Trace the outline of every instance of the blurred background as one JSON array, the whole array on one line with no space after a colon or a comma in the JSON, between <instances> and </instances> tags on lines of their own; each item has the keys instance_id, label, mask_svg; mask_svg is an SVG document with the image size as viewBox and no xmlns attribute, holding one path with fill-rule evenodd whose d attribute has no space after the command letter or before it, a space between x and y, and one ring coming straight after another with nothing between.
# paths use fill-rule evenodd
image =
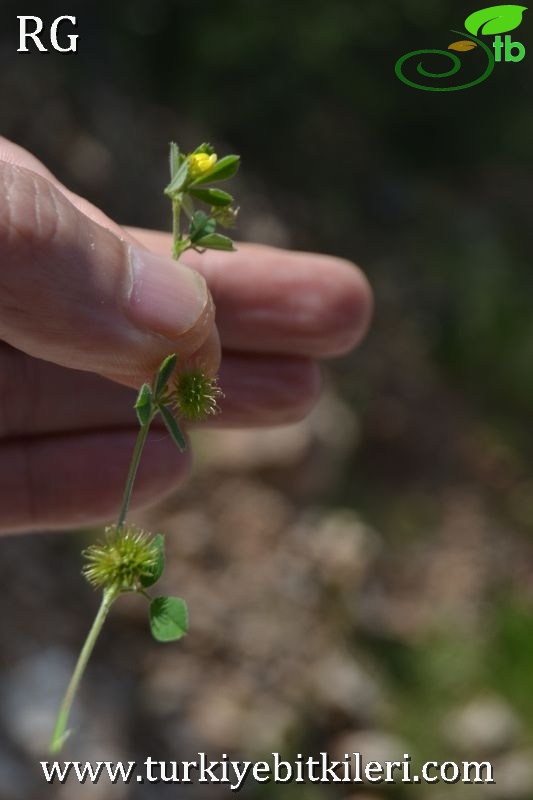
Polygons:
<instances>
[{"instance_id":1,"label":"blurred background","mask_svg":"<svg viewBox=\"0 0 533 800\"><path fill-rule=\"evenodd\" d=\"M244 166L234 189L243 209L237 236L280 246L330 252L359 262L375 288L376 312L371 332L360 351L327 366L324 398L309 420L286 429L197 435L197 465L192 481L162 506L138 517L140 523L166 532L170 554L164 586L189 600L192 633L178 646L155 645L145 627L144 606L124 599L115 609L93 659L79 702L67 759L186 760L199 751L258 759L276 750L285 756L361 751L367 759L492 760L496 786L468 786L469 798L533 799L533 297L531 189L533 174L532 23L527 11L515 37L527 45L524 62L498 65L487 82L462 92L418 92L397 80L393 64L410 50L446 46L477 4L412 0L392 4L373 1L185 0L102 0L37 3L3 0L0 40L0 132L33 151L67 184L122 223L167 229L167 143L175 138L186 150L207 139L221 152L241 152ZM0 576L4 602L0 635L0 799L214 797L230 795L216 786L66 785L46 788L39 763L58 701L98 599L80 577L80 548L94 532L6 538L0 542ZM17 14L78 15L79 54L17 54ZM279 786L247 783L244 797L359 800L413 797L413 787ZM417 786L417 798L463 798L463 786Z\"/></svg>"}]
</instances>

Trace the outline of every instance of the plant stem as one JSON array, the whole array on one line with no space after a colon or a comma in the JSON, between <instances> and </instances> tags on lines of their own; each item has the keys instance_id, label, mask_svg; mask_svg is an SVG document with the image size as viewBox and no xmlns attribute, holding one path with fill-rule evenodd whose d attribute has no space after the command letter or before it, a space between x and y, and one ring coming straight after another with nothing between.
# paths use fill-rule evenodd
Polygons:
<instances>
[{"instance_id":1,"label":"plant stem","mask_svg":"<svg viewBox=\"0 0 533 800\"><path fill-rule=\"evenodd\" d=\"M150 419L145 425L141 425L136 442L130 465L119 514L117 522L117 531L121 529L125 522L131 498L134 483L143 449L145 444L151 422Z\"/></svg>"},{"instance_id":2,"label":"plant stem","mask_svg":"<svg viewBox=\"0 0 533 800\"><path fill-rule=\"evenodd\" d=\"M177 198L173 198L172 202L173 222L173 259L178 260L181 254L181 233L180 229L181 203Z\"/></svg>"},{"instance_id":3,"label":"plant stem","mask_svg":"<svg viewBox=\"0 0 533 800\"><path fill-rule=\"evenodd\" d=\"M113 588L105 589L100 607L80 653L78 660L63 699L56 722L50 745L50 753L59 753L66 737L66 728L72 704L89 659L111 606L121 593L121 589ZM125 522L131 498L134 483L142 453L153 417L148 422L140 427L132 456L117 523L117 530L121 529Z\"/></svg>"},{"instance_id":4,"label":"plant stem","mask_svg":"<svg viewBox=\"0 0 533 800\"><path fill-rule=\"evenodd\" d=\"M111 606L121 591L114 589L106 589L103 594L102 601L92 626L87 636L60 707L50 744L50 753L59 753L67 735L67 725L73 701L90 657Z\"/></svg>"}]
</instances>

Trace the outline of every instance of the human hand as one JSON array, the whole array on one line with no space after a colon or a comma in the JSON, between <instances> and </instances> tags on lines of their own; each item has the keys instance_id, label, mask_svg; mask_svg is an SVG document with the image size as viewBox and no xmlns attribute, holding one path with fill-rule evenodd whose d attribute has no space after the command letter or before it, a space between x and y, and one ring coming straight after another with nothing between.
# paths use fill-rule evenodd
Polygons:
<instances>
[{"instance_id":1,"label":"human hand","mask_svg":"<svg viewBox=\"0 0 533 800\"><path fill-rule=\"evenodd\" d=\"M317 397L321 379L316 359L339 355L351 349L365 333L371 311L371 292L361 272L348 262L327 256L289 252L259 245L238 245L238 253L186 253L179 265L169 259L170 235L120 227L88 202L66 190L32 154L0 138L0 530L8 531L79 526L111 518L118 505L137 430L134 413L128 418L138 385L150 379L164 356L176 351L181 362L196 361L213 373L217 371L221 354L220 383L225 395L218 424L238 426L276 425L298 420L309 411ZM149 440L136 486L134 505L144 505L169 492L187 472L188 461L167 438L155 432Z\"/></svg>"}]
</instances>

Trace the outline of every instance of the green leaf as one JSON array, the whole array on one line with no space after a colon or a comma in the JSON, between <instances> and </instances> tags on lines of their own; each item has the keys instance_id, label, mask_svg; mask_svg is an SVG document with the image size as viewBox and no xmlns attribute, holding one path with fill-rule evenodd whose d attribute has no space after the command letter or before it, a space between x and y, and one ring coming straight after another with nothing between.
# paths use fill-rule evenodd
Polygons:
<instances>
[{"instance_id":1,"label":"green leaf","mask_svg":"<svg viewBox=\"0 0 533 800\"><path fill-rule=\"evenodd\" d=\"M187 445L186 440L174 416L168 407L164 405L159 405L158 407L164 422L171 437L181 452L185 452Z\"/></svg>"},{"instance_id":2,"label":"green leaf","mask_svg":"<svg viewBox=\"0 0 533 800\"><path fill-rule=\"evenodd\" d=\"M195 241L195 247L220 250L230 251L234 251L235 249L233 242L230 238L221 234L214 233L207 235Z\"/></svg>"},{"instance_id":3,"label":"green leaf","mask_svg":"<svg viewBox=\"0 0 533 800\"><path fill-rule=\"evenodd\" d=\"M181 158L179 148L177 144L171 141L170 146L170 154L169 158L170 162L170 169L171 181L175 178L176 173L180 166L181 162Z\"/></svg>"},{"instance_id":4,"label":"green leaf","mask_svg":"<svg viewBox=\"0 0 533 800\"><path fill-rule=\"evenodd\" d=\"M203 143L197 147L193 152L193 154L204 153L211 155L214 153L214 149L212 145L208 143Z\"/></svg>"},{"instance_id":5,"label":"green leaf","mask_svg":"<svg viewBox=\"0 0 533 800\"><path fill-rule=\"evenodd\" d=\"M181 191L188 177L189 169L189 163L186 158L179 167L170 183L165 190L165 194L171 196Z\"/></svg>"},{"instance_id":6,"label":"green leaf","mask_svg":"<svg viewBox=\"0 0 533 800\"><path fill-rule=\"evenodd\" d=\"M216 222L202 211L196 211L193 215L190 225L189 236L192 243L196 242L200 238L213 233L216 227Z\"/></svg>"},{"instance_id":7,"label":"green leaf","mask_svg":"<svg viewBox=\"0 0 533 800\"><path fill-rule=\"evenodd\" d=\"M234 176L239 169L240 161L240 156L236 155L229 155L219 160L210 171L201 176L191 183L191 188L208 183L226 180Z\"/></svg>"},{"instance_id":8,"label":"green leaf","mask_svg":"<svg viewBox=\"0 0 533 800\"><path fill-rule=\"evenodd\" d=\"M182 194L182 208L189 220L191 220L194 214L194 204L192 199L188 193Z\"/></svg>"},{"instance_id":9,"label":"green leaf","mask_svg":"<svg viewBox=\"0 0 533 800\"><path fill-rule=\"evenodd\" d=\"M176 354L172 354L165 358L160 366L155 381L154 393L157 400L164 391L171 376L176 366L177 356Z\"/></svg>"},{"instance_id":10,"label":"green leaf","mask_svg":"<svg viewBox=\"0 0 533 800\"><path fill-rule=\"evenodd\" d=\"M153 538L153 543L157 549L157 560L152 570L141 578L141 584L145 587L149 587L156 583L161 577L163 573L165 565L165 539L162 534L158 534Z\"/></svg>"},{"instance_id":11,"label":"green leaf","mask_svg":"<svg viewBox=\"0 0 533 800\"><path fill-rule=\"evenodd\" d=\"M222 190L215 188L199 188L195 189L191 189L189 193L196 198L210 205L224 207L230 205L233 201L234 198L228 193Z\"/></svg>"},{"instance_id":12,"label":"green leaf","mask_svg":"<svg viewBox=\"0 0 533 800\"><path fill-rule=\"evenodd\" d=\"M485 35L494 35L511 31L518 27L522 21L522 16L527 7L515 5L499 5L479 10L470 15L465 21L465 27L468 32L474 35L481 33Z\"/></svg>"},{"instance_id":13,"label":"green leaf","mask_svg":"<svg viewBox=\"0 0 533 800\"><path fill-rule=\"evenodd\" d=\"M153 637L160 642L167 642L179 640L188 632L188 611L186 603L182 598L162 596L153 599L150 605L150 626Z\"/></svg>"},{"instance_id":14,"label":"green leaf","mask_svg":"<svg viewBox=\"0 0 533 800\"><path fill-rule=\"evenodd\" d=\"M143 426L147 425L151 418L153 410L152 390L148 384L143 384L138 394L134 408L135 408L139 422Z\"/></svg>"}]
</instances>

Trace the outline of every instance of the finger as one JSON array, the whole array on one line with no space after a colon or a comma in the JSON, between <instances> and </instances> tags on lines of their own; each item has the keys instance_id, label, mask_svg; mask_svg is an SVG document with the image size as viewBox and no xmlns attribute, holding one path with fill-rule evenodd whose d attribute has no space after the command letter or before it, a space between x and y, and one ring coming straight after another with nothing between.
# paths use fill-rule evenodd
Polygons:
<instances>
[{"instance_id":1,"label":"finger","mask_svg":"<svg viewBox=\"0 0 533 800\"><path fill-rule=\"evenodd\" d=\"M212 335L214 314L212 301L204 281L195 270L149 253L144 248L131 245L83 215L47 180L23 168L1 162L0 170L0 338L30 354L62 365L116 376L134 386L151 373L166 354L176 352L183 361L195 354Z\"/></svg>"},{"instance_id":2,"label":"finger","mask_svg":"<svg viewBox=\"0 0 533 800\"><path fill-rule=\"evenodd\" d=\"M37 159L33 154L4 137L0 136L0 161L27 169L43 177L50 183L60 190L66 198L87 217L113 232L119 237L124 236L124 230L99 209L84 198L72 192L53 175L42 162Z\"/></svg>"},{"instance_id":3,"label":"finger","mask_svg":"<svg viewBox=\"0 0 533 800\"><path fill-rule=\"evenodd\" d=\"M70 528L105 522L112 519L120 503L124 482L137 432L131 431L88 432L84 434L24 439L3 444L0 454L0 506L2 510L0 528L1 532ZM149 437L135 486L132 508L139 508L154 502L172 491L180 480L185 477L189 464L188 457L179 454L174 444L164 435L156 433Z\"/></svg>"},{"instance_id":4,"label":"finger","mask_svg":"<svg viewBox=\"0 0 533 800\"><path fill-rule=\"evenodd\" d=\"M303 419L310 411L318 399L321 387L321 371L317 364L307 359L283 357L251 357L246 354L231 354L224 357L220 372L220 385L225 397L219 403L221 414L210 419L208 424L224 427L250 427L282 425Z\"/></svg>"},{"instance_id":5,"label":"finger","mask_svg":"<svg viewBox=\"0 0 533 800\"><path fill-rule=\"evenodd\" d=\"M200 258L194 253L187 253L184 258L207 277L217 305L217 321L222 331L224 345L235 349L247 349L322 357L342 354L359 342L367 330L372 312L372 294L367 280L358 268L344 260L315 254L293 253L257 245L240 245L238 254L228 254L209 251ZM67 189L31 154L7 140L0 138L0 157L29 168L53 181L77 208L110 230L117 232L121 229L101 211ZM171 250L171 236L167 234L133 228L123 230L126 238L132 237L146 247L164 256Z\"/></svg>"},{"instance_id":6,"label":"finger","mask_svg":"<svg viewBox=\"0 0 533 800\"><path fill-rule=\"evenodd\" d=\"M64 368L43 360L31 358L13 348L4 345L0 346L0 440L15 437L39 436L54 433L65 433L133 426L136 422L134 408L136 391L92 373Z\"/></svg>"},{"instance_id":7,"label":"finger","mask_svg":"<svg viewBox=\"0 0 533 800\"><path fill-rule=\"evenodd\" d=\"M208 251L201 256L192 252L185 253L183 261L192 265L205 276L217 307L217 322L224 348L272 353L280 353L318 357L336 356L346 352L359 342L368 327L372 311L371 289L362 272L350 262L334 257L309 253L285 251L261 245L239 244L236 253ZM157 254L168 252L171 237L167 234L130 228L131 233L142 244Z\"/></svg>"},{"instance_id":8,"label":"finger","mask_svg":"<svg viewBox=\"0 0 533 800\"><path fill-rule=\"evenodd\" d=\"M59 367L37 359L30 359L14 349L0 347L0 438L117 429L135 423L134 403L136 392L96 375ZM220 385L225 397L220 401L221 411L210 423L221 427L240 426L278 425L298 420L305 416L316 401L320 388L320 371L317 365L305 359L277 357L257 357L231 353L225 355L220 372Z\"/></svg>"}]
</instances>

